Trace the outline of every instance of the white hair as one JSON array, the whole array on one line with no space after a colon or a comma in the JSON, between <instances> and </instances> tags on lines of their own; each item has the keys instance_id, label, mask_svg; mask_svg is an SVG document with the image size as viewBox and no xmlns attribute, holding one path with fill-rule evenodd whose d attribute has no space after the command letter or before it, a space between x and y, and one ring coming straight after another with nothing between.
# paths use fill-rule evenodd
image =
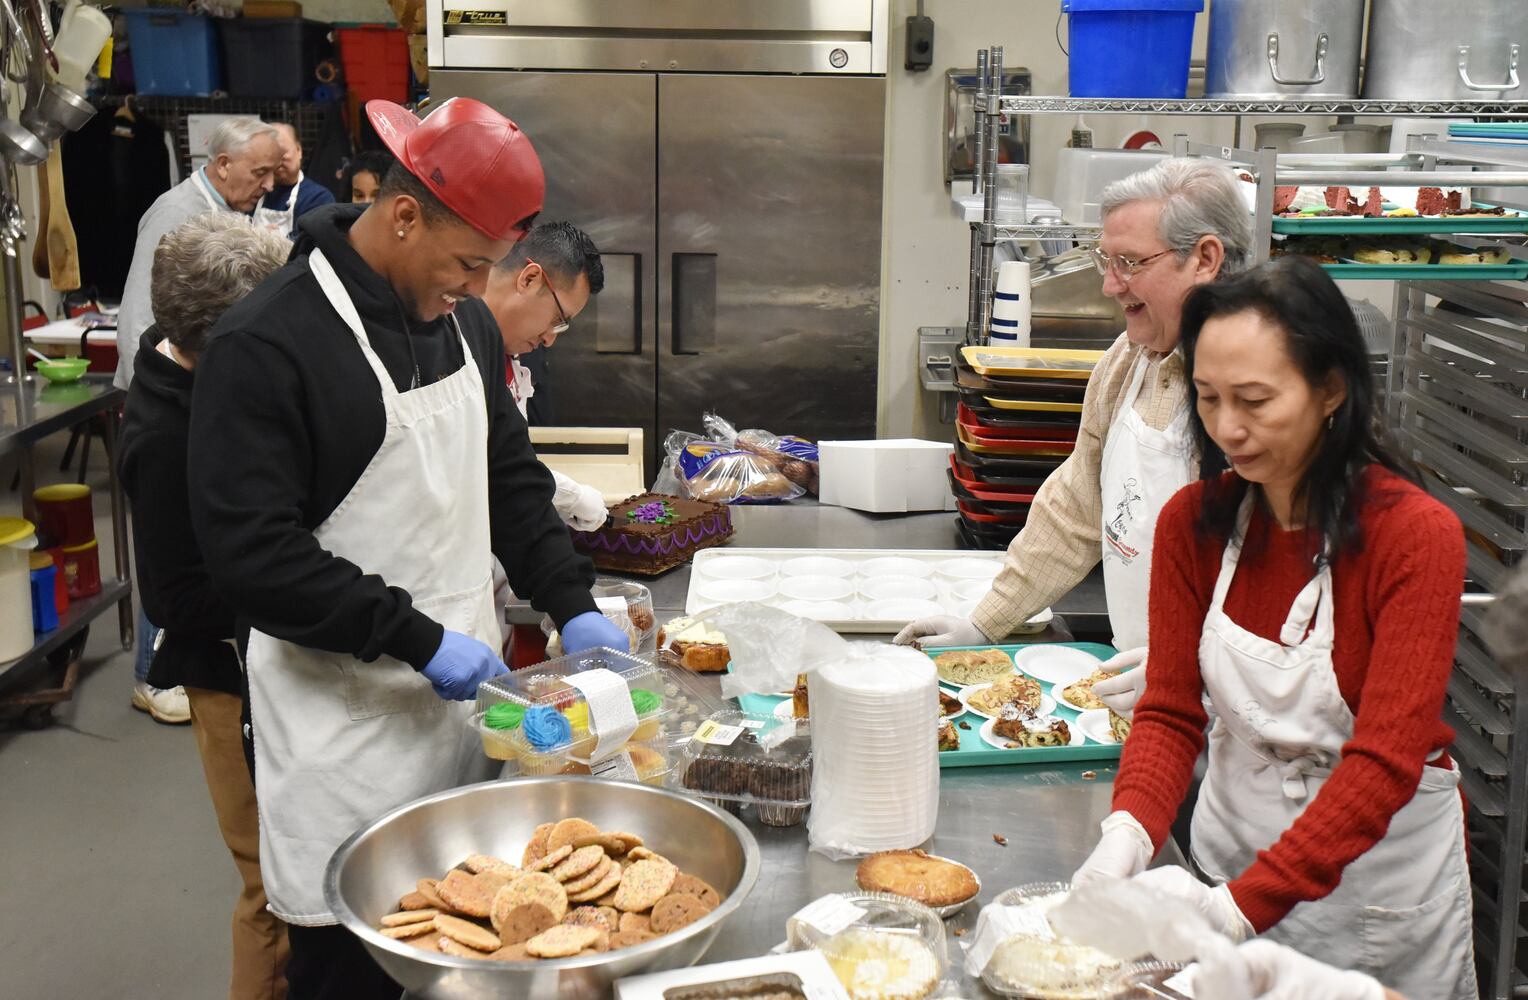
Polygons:
<instances>
[{"instance_id":1,"label":"white hair","mask_svg":"<svg viewBox=\"0 0 1528 1000\"><path fill-rule=\"evenodd\" d=\"M251 141L261 136L266 136L279 144L279 136L274 126L252 117L238 117L223 120L213 130L208 141L208 158L215 158L223 153L232 157L243 151Z\"/></svg>"},{"instance_id":2,"label":"white hair","mask_svg":"<svg viewBox=\"0 0 1528 1000\"><path fill-rule=\"evenodd\" d=\"M1238 185L1243 183L1227 165L1194 158L1167 158L1148 169L1106 185L1101 196L1102 219L1127 204L1140 201L1160 202L1159 236L1183 260L1203 236L1214 235L1225 247L1225 260L1220 274L1227 276L1243 269L1249 259L1253 233L1251 219Z\"/></svg>"},{"instance_id":3,"label":"white hair","mask_svg":"<svg viewBox=\"0 0 1528 1000\"><path fill-rule=\"evenodd\" d=\"M154 253L150 282L151 304L158 329L179 349L193 355L201 350L207 334L221 314L286 262L292 246L283 236L252 224L245 216L230 212L211 212L196 216L163 236Z\"/></svg>"}]
</instances>

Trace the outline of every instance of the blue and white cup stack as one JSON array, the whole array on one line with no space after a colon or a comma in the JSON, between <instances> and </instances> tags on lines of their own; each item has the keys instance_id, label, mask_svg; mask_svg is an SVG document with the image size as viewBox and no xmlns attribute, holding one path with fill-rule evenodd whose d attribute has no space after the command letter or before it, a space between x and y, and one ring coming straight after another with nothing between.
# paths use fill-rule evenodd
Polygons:
<instances>
[{"instance_id":1,"label":"blue and white cup stack","mask_svg":"<svg viewBox=\"0 0 1528 1000\"><path fill-rule=\"evenodd\" d=\"M1000 264L995 290L990 333L991 344L1024 347L1030 346L1031 320L1031 280L1030 263L1023 261L1011 261Z\"/></svg>"}]
</instances>

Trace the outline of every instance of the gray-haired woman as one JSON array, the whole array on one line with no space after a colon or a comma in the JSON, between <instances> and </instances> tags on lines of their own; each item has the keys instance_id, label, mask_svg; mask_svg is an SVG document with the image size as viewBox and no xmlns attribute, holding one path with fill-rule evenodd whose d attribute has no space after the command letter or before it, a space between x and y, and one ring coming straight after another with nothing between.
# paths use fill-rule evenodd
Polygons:
<instances>
[{"instance_id":1,"label":"gray-haired woman","mask_svg":"<svg viewBox=\"0 0 1528 1000\"><path fill-rule=\"evenodd\" d=\"M221 212L196 217L165 234L154 252L151 287L156 324L145 330L134 364L118 458L120 478L132 504L137 577L144 610L164 631L149 671L149 684L162 690L184 686L204 772L223 836L244 884L234 911L230 998L277 1000L285 995L286 927L267 911L259 864L257 813L253 785L243 751L241 719L242 680L234 646L234 616L212 589L190 524L186 466L192 387L197 358L216 319L285 262L291 245L278 234L252 226L244 216Z\"/></svg>"}]
</instances>

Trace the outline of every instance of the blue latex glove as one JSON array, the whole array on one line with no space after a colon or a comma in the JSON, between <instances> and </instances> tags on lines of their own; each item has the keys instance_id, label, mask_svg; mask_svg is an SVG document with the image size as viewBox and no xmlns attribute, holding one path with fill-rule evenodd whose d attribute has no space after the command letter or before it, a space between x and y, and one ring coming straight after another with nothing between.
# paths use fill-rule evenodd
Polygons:
<instances>
[{"instance_id":1,"label":"blue latex glove","mask_svg":"<svg viewBox=\"0 0 1528 1000\"><path fill-rule=\"evenodd\" d=\"M437 695L443 699L454 700L467 700L475 698L479 683L509 672L496 651L484 643L463 633L445 630L439 647L422 672L430 681Z\"/></svg>"},{"instance_id":2,"label":"blue latex glove","mask_svg":"<svg viewBox=\"0 0 1528 1000\"><path fill-rule=\"evenodd\" d=\"M562 642L565 654L573 654L597 647L606 647L622 652L629 652L629 638L625 632L599 612L590 611L581 614L568 621L561 630Z\"/></svg>"}]
</instances>

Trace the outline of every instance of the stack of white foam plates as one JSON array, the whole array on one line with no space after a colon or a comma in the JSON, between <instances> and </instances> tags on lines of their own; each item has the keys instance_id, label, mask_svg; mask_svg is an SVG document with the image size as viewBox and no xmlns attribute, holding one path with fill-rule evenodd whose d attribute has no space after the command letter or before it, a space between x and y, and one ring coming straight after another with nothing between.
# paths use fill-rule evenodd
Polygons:
<instances>
[{"instance_id":1,"label":"stack of white foam plates","mask_svg":"<svg viewBox=\"0 0 1528 1000\"><path fill-rule=\"evenodd\" d=\"M937 818L939 773L937 745L938 704L936 675L930 658L914 649L873 643L852 643L848 655L817 670L808 678L813 720L814 769L809 834L812 847L836 857L915 847L933 835Z\"/></svg>"}]
</instances>

